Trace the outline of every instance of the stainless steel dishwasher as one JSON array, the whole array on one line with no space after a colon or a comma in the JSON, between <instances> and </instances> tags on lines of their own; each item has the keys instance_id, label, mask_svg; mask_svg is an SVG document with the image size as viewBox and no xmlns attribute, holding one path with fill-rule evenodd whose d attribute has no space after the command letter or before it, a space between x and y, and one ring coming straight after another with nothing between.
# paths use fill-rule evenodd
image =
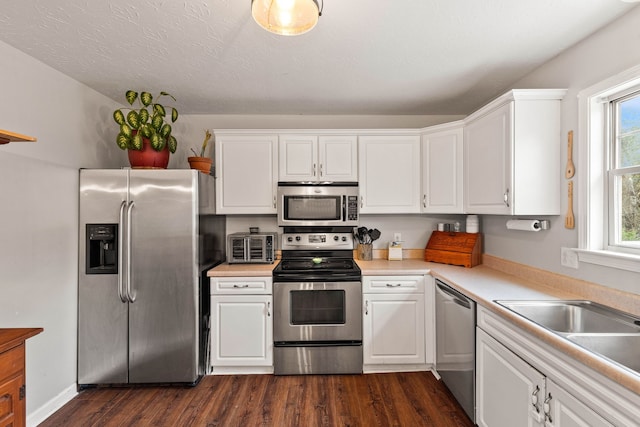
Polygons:
<instances>
[{"instance_id":1,"label":"stainless steel dishwasher","mask_svg":"<svg viewBox=\"0 0 640 427\"><path fill-rule=\"evenodd\" d=\"M436 369L442 380L454 396L471 420L475 423L475 341L476 307L475 302L437 278L436 281Z\"/></svg>"}]
</instances>

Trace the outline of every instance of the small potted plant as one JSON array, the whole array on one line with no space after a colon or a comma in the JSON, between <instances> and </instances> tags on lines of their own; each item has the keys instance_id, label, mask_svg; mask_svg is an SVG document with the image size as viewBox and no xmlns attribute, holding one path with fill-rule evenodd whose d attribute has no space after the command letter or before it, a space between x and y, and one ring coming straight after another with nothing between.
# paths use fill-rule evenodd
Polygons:
<instances>
[{"instance_id":1,"label":"small potted plant","mask_svg":"<svg viewBox=\"0 0 640 427\"><path fill-rule=\"evenodd\" d=\"M211 170L212 164L212 159L209 157L205 157L205 152L212 135L208 128L205 132L205 136L199 153L192 148L190 150L195 154L187 159L190 165L191 169L196 169L204 173L209 174Z\"/></svg>"},{"instance_id":2,"label":"small potted plant","mask_svg":"<svg viewBox=\"0 0 640 427\"><path fill-rule=\"evenodd\" d=\"M167 168L170 153L175 153L177 146L177 140L172 134L172 128L166 117L166 108L156 101L165 95L176 101L173 96L165 92L161 92L154 103L154 98L151 93L128 90L125 95L126 100L132 108L124 108L115 110L113 114L114 119L121 128L116 140L118 147L128 151L129 160L133 168ZM178 120L178 111L171 106L171 124ZM133 108L133 104L137 99L140 108ZM125 117L123 110L129 110Z\"/></svg>"}]
</instances>

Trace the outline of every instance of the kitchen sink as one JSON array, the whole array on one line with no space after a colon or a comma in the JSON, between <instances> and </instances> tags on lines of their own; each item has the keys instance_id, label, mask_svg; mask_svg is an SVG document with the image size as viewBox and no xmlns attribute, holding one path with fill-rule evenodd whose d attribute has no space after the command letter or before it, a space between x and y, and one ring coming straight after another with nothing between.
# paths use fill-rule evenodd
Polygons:
<instances>
[{"instance_id":1,"label":"kitchen sink","mask_svg":"<svg viewBox=\"0 0 640 427\"><path fill-rule=\"evenodd\" d=\"M588 300L515 300L511 301L495 300L496 303L529 320L555 333L595 354L603 357L636 373L640 373L640 318Z\"/></svg>"},{"instance_id":2,"label":"kitchen sink","mask_svg":"<svg viewBox=\"0 0 640 427\"><path fill-rule=\"evenodd\" d=\"M560 334L591 333L640 333L640 318L635 317L611 308L590 301L580 300L575 301L557 300L539 301L497 301L495 302L519 315L543 327Z\"/></svg>"},{"instance_id":3,"label":"kitchen sink","mask_svg":"<svg viewBox=\"0 0 640 427\"><path fill-rule=\"evenodd\" d=\"M607 358L636 372L640 372L640 334L570 334L565 338L591 351Z\"/></svg>"}]
</instances>

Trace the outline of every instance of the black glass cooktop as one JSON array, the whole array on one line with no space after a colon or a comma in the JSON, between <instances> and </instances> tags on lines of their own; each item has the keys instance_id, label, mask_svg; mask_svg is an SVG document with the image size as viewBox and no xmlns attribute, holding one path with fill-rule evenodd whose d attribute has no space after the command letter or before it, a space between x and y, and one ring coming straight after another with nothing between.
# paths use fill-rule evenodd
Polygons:
<instances>
[{"instance_id":1,"label":"black glass cooktop","mask_svg":"<svg viewBox=\"0 0 640 427\"><path fill-rule=\"evenodd\" d=\"M356 280L360 280L361 274L361 270L355 262L352 257L345 257L345 253L332 251L311 252L303 251L283 251L283 257L279 264L274 268L273 272L274 280L283 279L287 281L314 280L333 281ZM347 254L351 255L350 250Z\"/></svg>"}]
</instances>

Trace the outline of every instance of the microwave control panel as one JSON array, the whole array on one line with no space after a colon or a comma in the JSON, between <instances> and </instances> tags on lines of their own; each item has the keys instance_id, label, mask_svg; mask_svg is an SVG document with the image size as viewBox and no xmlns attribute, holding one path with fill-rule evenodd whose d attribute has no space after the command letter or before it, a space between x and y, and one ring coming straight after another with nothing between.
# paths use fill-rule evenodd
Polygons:
<instances>
[{"instance_id":1,"label":"microwave control panel","mask_svg":"<svg viewBox=\"0 0 640 427\"><path fill-rule=\"evenodd\" d=\"M352 221L357 221L358 219L358 196L353 195L355 196L347 196L347 220Z\"/></svg>"}]
</instances>

